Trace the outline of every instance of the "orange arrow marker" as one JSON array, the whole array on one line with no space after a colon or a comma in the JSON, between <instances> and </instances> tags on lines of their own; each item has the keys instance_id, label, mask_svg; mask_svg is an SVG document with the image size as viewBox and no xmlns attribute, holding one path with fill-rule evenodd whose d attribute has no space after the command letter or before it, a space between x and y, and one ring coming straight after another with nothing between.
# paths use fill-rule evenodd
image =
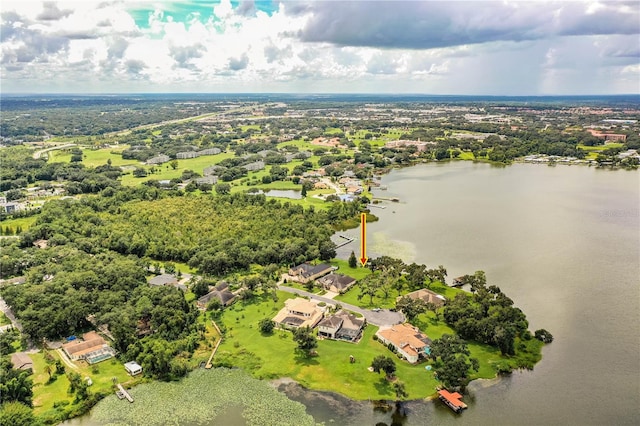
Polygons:
<instances>
[{"instance_id":1,"label":"orange arrow marker","mask_svg":"<svg viewBox=\"0 0 640 426\"><path fill-rule=\"evenodd\" d=\"M366 264L368 260L366 256L366 213L361 213L361 253L360 262L364 268Z\"/></svg>"}]
</instances>

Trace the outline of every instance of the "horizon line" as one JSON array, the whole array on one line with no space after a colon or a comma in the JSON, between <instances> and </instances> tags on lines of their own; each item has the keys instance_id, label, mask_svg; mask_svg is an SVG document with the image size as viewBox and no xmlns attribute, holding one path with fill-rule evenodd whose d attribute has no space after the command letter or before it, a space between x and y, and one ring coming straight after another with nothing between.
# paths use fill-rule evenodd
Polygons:
<instances>
[{"instance_id":1,"label":"horizon line","mask_svg":"<svg viewBox=\"0 0 640 426\"><path fill-rule=\"evenodd\" d=\"M72 92L0 92L0 96L40 96L44 95L71 96L75 95L94 96L107 95L111 96L126 95L250 95L284 95L307 96L334 96L338 95L347 96L419 96L442 97L591 97L614 96L640 96L640 93L629 93L589 94L443 94L421 93L411 93L399 92L395 93L379 92L273 92L170 92Z\"/></svg>"}]
</instances>

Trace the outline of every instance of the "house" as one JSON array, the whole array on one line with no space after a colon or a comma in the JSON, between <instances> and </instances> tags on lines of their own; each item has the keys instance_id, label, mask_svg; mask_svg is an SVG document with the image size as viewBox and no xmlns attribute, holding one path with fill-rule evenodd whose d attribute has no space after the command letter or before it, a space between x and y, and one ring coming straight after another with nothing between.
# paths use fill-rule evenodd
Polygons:
<instances>
[{"instance_id":1,"label":"house","mask_svg":"<svg viewBox=\"0 0 640 426\"><path fill-rule=\"evenodd\" d=\"M194 151L188 151L184 152L180 152L176 153L176 158L179 159L187 159L196 158L198 157L198 153Z\"/></svg>"},{"instance_id":2,"label":"house","mask_svg":"<svg viewBox=\"0 0 640 426\"><path fill-rule=\"evenodd\" d=\"M355 278L339 274L332 273L318 279L317 283L322 286L323 289L334 292L339 293L344 293L356 282Z\"/></svg>"},{"instance_id":3,"label":"house","mask_svg":"<svg viewBox=\"0 0 640 426\"><path fill-rule=\"evenodd\" d=\"M128 374L132 376L142 373L143 369L142 368L138 363L134 361L131 361L124 364L124 367Z\"/></svg>"},{"instance_id":4,"label":"house","mask_svg":"<svg viewBox=\"0 0 640 426\"><path fill-rule=\"evenodd\" d=\"M318 335L331 339L342 340L353 342L357 341L361 336L362 330L366 323L365 319L356 318L354 315L343 310L341 310L335 314L321 320L318 324Z\"/></svg>"},{"instance_id":5,"label":"house","mask_svg":"<svg viewBox=\"0 0 640 426\"><path fill-rule=\"evenodd\" d=\"M217 184L219 179L217 175L206 175L206 176L199 178L195 179L196 184L210 184L212 185Z\"/></svg>"},{"instance_id":6,"label":"house","mask_svg":"<svg viewBox=\"0 0 640 426\"><path fill-rule=\"evenodd\" d=\"M221 150L218 148L209 148L207 149L201 150L197 152L198 156L211 155L215 155L221 153Z\"/></svg>"},{"instance_id":7,"label":"house","mask_svg":"<svg viewBox=\"0 0 640 426\"><path fill-rule=\"evenodd\" d=\"M149 284L156 286L161 286L176 285L178 282L177 278L174 275L170 274L162 274L152 278L149 280Z\"/></svg>"},{"instance_id":8,"label":"house","mask_svg":"<svg viewBox=\"0 0 640 426\"><path fill-rule=\"evenodd\" d=\"M201 309L206 309L211 300L216 299L224 306L228 306L235 300L236 296L229 289L229 285L225 281L221 281L216 285L212 291L205 295L201 297L197 300L197 306Z\"/></svg>"},{"instance_id":9,"label":"house","mask_svg":"<svg viewBox=\"0 0 640 426\"><path fill-rule=\"evenodd\" d=\"M91 364L97 363L115 356L115 350L108 345L104 338L94 331L83 334L82 340L76 339L62 345L62 349L71 360L84 360Z\"/></svg>"},{"instance_id":10,"label":"house","mask_svg":"<svg viewBox=\"0 0 640 426\"><path fill-rule=\"evenodd\" d=\"M330 265L326 264L312 265L307 263L303 263L294 267L289 270L289 275L293 281L296 281L304 284L308 282L330 273L334 268Z\"/></svg>"},{"instance_id":11,"label":"house","mask_svg":"<svg viewBox=\"0 0 640 426\"><path fill-rule=\"evenodd\" d=\"M413 299L422 299L425 303L429 303L434 305L438 308L443 306L447 302L445 297L430 290L424 288L407 294L406 297L409 297ZM402 297L398 297L397 300L398 300Z\"/></svg>"},{"instance_id":12,"label":"house","mask_svg":"<svg viewBox=\"0 0 640 426\"><path fill-rule=\"evenodd\" d=\"M396 350L400 354L410 363L416 363L421 358L429 354L431 341L428 337L418 329L406 323L379 329L376 335L381 342L386 345L391 344Z\"/></svg>"},{"instance_id":13,"label":"house","mask_svg":"<svg viewBox=\"0 0 640 426\"><path fill-rule=\"evenodd\" d=\"M151 158L146 161L146 164L150 165L161 164L170 161L170 157L166 155L162 154Z\"/></svg>"},{"instance_id":14,"label":"house","mask_svg":"<svg viewBox=\"0 0 640 426\"><path fill-rule=\"evenodd\" d=\"M203 175L206 176L212 175L216 175L220 172L226 170L226 167L217 165L213 165L203 169Z\"/></svg>"},{"instance_id":15,"label":"house","mask_svg":"<svg viewBox=\"0 0 640 426\"><path fill-rule=\"evenodd\" d=\"M301 298L297 298L293 299L289 299L285 301L285 307L279 311L277 315L272 320L282 328L293 329L303 327L314 327L323 317L323 312L314 302Z\"/></svg>"},{"instance_id":16,"label":"house","mask_svg":"<svg viewBox=\"0 0 640 426\"><path fill-rule=\"evenodd\" d=\"M25 370L25 371L29 370L33 370L33 362L29 356L29 355L23 352L18 352L11 355L11 360L14 369Z\"/></svg>"},{"instance_id":17,"label":"house","mask_svg":"<svg viewBox=\"0 0 640 426\"><path fill-rule=\"evenodd\" d=\"M262 161L258 161L251 163L241 166L244 168L249 171L257 171L261 170L265 168L265 163Z\"/></svg>"}]
</instances>

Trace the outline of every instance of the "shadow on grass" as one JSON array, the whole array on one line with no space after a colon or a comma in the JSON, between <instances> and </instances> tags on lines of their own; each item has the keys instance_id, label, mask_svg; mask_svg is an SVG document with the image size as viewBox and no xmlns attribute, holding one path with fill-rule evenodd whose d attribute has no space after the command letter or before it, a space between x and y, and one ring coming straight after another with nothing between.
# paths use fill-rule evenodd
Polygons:
<instances>
[{"instance_id":1,"label":"shadow on grass","mask_svg":"<svg viewBox=\"0 0 640 426\"><path fill-rule=\"evenodd\" d=\"M391 384L387 379L387 378L383 376L377 381L374 385L377 391L382 395L389 394L393 393Z\"/></svg>"},{"instance_id":2,"label":"shadow on grass","mask_svg":"<svg viewBox=\"0 0 640 426\"><path fill-rule=\"evenodd\" d=\"M294 358L296 363L296 364L305 365L303 366L319 365L319 360L318 362L317 356L309 356L305 354L297 353L296 354Z\"/></svg>"}]
</instances>

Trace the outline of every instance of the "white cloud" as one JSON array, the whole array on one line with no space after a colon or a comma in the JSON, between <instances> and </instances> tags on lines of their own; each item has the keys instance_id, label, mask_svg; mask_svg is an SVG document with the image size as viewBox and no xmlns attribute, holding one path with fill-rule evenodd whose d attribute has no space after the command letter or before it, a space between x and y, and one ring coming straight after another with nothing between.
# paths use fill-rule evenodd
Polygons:
<instances>
[{"instance_id":1,"label":"white cloud","mask_svg":"<svg viewBox=\"0 0 640 426\"><path fill-rule=\"evenodd\" d=\"M639 10L622 3L564 2L506 2L502 3L418 2L385 3L377 2L281 2L271 14L256 9L252 2L234 7L229 0L213 5L208 12L184 13L185 4L113 1L105 4L91 1L43 3L3 1L0 55L4 91L40 90L49 86L64 91L169 91L196 90L207 91L349 91L493 94L588 93L613 91L640 92L633 80L638 73L640 23L631 25ZM135 10L142 26L138 26L131 11ZM618 28L609 24L608 18L616 18ZM140 9L149 10L141 18Z\"/></svg>"}]
</instances>

